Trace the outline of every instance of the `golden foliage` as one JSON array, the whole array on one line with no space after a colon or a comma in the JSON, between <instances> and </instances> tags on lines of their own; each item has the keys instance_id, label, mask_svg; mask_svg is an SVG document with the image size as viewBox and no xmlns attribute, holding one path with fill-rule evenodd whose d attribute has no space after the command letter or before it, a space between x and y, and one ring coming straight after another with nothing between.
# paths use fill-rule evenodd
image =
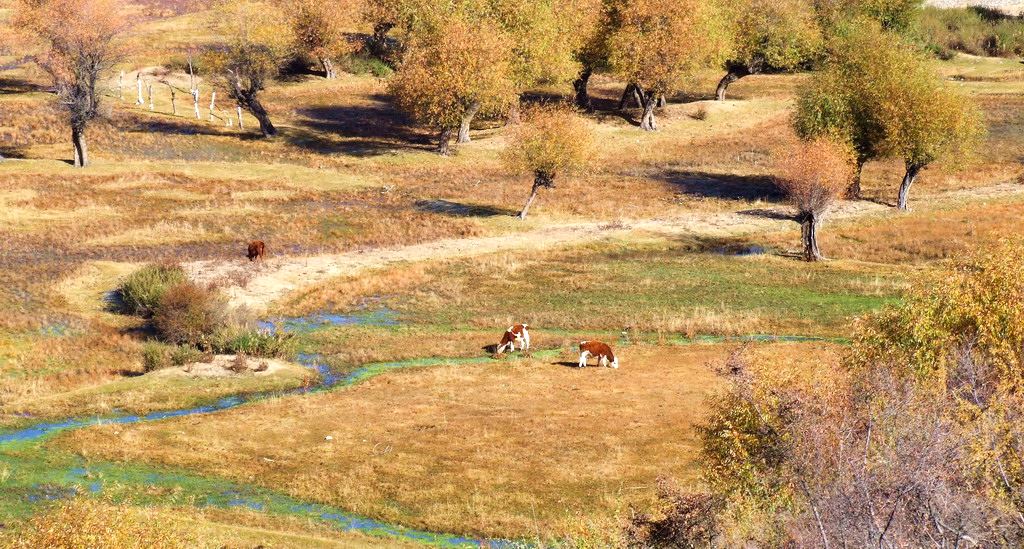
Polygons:
<instances>
[{"instance_id":1,"label":"golden foliage","mask_svg":"<svg viewBox=\"0 0 1024 549\"><path fill-rule=\"evenodd\" d=\"M558 174L571 173L581 170L586 164L591 155L592 145L592 135L586 121L574 112L564 107L556 105L535 106L527 110L524 117L524 123L515 127L510 138L510 144L505 153L504 157L506 164L511 170L543 175L553 178Z\"/></svg>"},{"instance_id":2,"label":"golden foliage","mask_svg":"<svg viewBox=\"0 0 1024 549\"><path fill-rule=\"evenodd\" d=\"M719 65L727 55L731 38L724 12L716 3L700 0L683 0L668 2L657 0L636 0L621 6L617 12L618 24L610 38L610 63L615 72L622 78L656 94L668 94L678 90L684 79L691 77L699 70Z\"/></svg>"},{"instance_id":3,"label":"golden foliage","mask_svg":"<svg viewBox=\"0 0 1024 549\"><path fill-rule=\"evenodd\" d=\"M397 73L390 83L390 90L399 106L423 124L440 129L450 129L459 125L462 118L474 105L479 105L481 114L505 112L516 96L512 75L511 44L508 38L495 24L485 21L470 22L460 17L449 17L438 30L416 38L409 46Z\"/></svg>"}]
</instances>

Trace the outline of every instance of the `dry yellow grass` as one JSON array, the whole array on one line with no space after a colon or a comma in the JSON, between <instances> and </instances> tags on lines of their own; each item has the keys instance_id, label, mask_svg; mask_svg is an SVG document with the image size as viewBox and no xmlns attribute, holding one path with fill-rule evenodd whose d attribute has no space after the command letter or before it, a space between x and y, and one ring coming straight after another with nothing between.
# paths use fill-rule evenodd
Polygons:
<instances>
[{"instance_id":1,"label":"dry yellow grass","mask_svg":"<svg viewBox=\"0 0 1024 549\"><path fill-rule=\"evenodd\" d=\"M129 460L178 466L284 490L298 497L336 504L377 518L429 529L500 536L549 537L567 534L579 516L611 518L629 503L649 501L658 474L692 480L696 441L692 427L702 416L704 395L720 384L712 369L733 349L731 345L676 347L635 346L621 349L621 369L574 368L575 356L566 354L557 362L494 362L478 366L446 367L384 375L354 388L300 399L284 399L241 408L197 422L188 420L129 427L113 426L72 433L58 443L90 458ZM822 360L830 352L818 346L788 344L771 346L771 354L792 354L794 362Z\"/></svg>"}]
</instances>

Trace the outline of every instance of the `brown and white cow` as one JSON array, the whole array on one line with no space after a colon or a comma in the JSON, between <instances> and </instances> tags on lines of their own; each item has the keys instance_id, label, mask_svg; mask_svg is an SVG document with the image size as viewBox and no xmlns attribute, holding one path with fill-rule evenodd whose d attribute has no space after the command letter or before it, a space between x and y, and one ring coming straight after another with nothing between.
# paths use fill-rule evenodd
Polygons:
<instances>
[{"instance_id":1,"label":"brown and white cow","mask_svg":"<svg viewBox=\"0 0 1024 549\"><path fill-rule=\"evenodd\" d=\"M251 262L260 259L260 260L264 259L265 253L265 242L258 240L250 242L248 245L247 256Z\"/></svg>"},{"instance_id":2,"label":"brown and white cow","mask_svg":"<svg viewBox=\"0 0 1024 549\"><path fill-rule=\"evenodd\" d=\"M518 343L521 351L525 351L529 349L530 345L530 336L528 330L528 324L515 324L507 329L503 335L497 347L496 354L502 354L506 347L515 352L516 344Z\"/></svg>"},{"instance_id":3,"label":"brown and white cow","mask_svg":"<svg viewBox=\"0 0 1024 549\"><path fill-rule=\"evenodd\" d=\"M610 346L604 343L596 341L584 341L579 344L580 356L578 366L581 368L586 367L588 358L592 356L597 358L599 366L618 368L619 364L618 359L614 354Z\"/></svg>"}]
</instances>

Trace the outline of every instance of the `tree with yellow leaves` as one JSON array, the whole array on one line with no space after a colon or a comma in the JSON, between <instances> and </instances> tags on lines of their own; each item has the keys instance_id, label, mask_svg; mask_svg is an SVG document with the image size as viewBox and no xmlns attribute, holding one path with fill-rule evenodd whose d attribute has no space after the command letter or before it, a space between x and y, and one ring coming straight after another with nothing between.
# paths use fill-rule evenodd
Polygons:
<instances>
[{"instance_id":1,"label":"tree with yellow leaves","mask_svg":"<svg viewBox=\"0 0 1024 549\"><path fill-rule=\"evenodd\" d=\"M670 2L659 0L632 0L617 9L617 24L609 39L610 64L616 74L634 86L640 100L643 111L640 123L641 130L656 131L655 110L660 99L678 90L685 80L701 70L720 65L727 55L732 40L724 11L716 3L703 0L681 0Z\"/></svg>"},{"instance_id":2,"label":"tree with yellow leaves","mask_svg":"<svg viewBox=\"0 0 1024 549\"><path fill-rule=\"evenodd\" d=\"M716 91L716 100L724 100L729 85L743 77L760 73L790 71L810 62L818 52L822 44L821 33L813 8L804 0L732 0L728 7L734 24L735 43L730 57L725 64L727 73L721 80Z\"/></svg>"},{"instance_id":3,"label":"tree with yellow leaves","mask_svg":"<svg viewBox=\"0 0 1024 549\"><path fill-rule=\"evenodd\" d=\"M219 29L226 41L209 47L204 54L207 64L221 85L238 105L251 113L258 120L263 137L273 137L277 131L260 99L260 95L266 87L279 73L282 65L291 52L291 42L286 22L279 11L271 4L257 0L230 0L221 6L218 20L222 22Z\"/></svg>"},{"instance_id":4,"label":"tree with yellow leaves","mask_svg":"<svg viewBox=\"0 0 1024 549\"><path fill-rule=\"evenodd\" d=\"M505 163L513 171L530 173L534 179L529 197L518 217L525 219L540 189L554 187L556 176L577 172L584 167L589 157L592 138L585 120L572 111L557 105L533 107L527 111L524 122L515 128L510 139L510 144L504 154Z\"/></svg>"},{"instance_id":5,"label":"tree with yellow leaves","mask_svg":"<svg viewBox=\"0 0 1024 549\"><path fill-rule=\"evenodd\" d=\"M340 2L321 0L290 0L282 4L290 20L290 24L297 49L310 55L320 63L326 79L336 78L334 59L339 56L353 52L358 48L357 41L346 38L345 31L356 26L362 9L360 0L345 0Z\"/></svg>"},{"instance_id":6,"label":"tree with yellow leaves","mask_svg":"<svg viewBox=\"0 0 1024 549\"><path fill-rule=\"evenodd\" d=\"M485 20L471 20L462 16L450 16L435 28L416 36L406 49L397 72L390 82L390 90L398 106L421 123L439 130L438 153L449 155L451 141L460 127L468 127L468 123L477 113L494 114L505 112L517 97L511 61L512 44L507 36L495 24Z\"/></svg>"}]
</instances>

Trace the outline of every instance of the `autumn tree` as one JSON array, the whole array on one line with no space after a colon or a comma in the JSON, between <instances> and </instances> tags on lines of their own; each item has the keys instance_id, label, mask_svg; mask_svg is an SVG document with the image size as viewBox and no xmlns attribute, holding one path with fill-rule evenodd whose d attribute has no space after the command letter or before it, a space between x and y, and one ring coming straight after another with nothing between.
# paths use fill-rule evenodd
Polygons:
<instances>
[{"instance_id":1,"label":"autumn tree","mask_svg":"<svg viewBox=\"0 0 1024 549\"><path fill-rule=\"evenodd\" d=\"M821 32L812 7L804 0L735 0L729 7L735 27L733 32L735 39L732 54L725 64L727 73L721 80L716 91L716 100L724 100L729 85L745 76L767 72L780 72L792 70L811 61L821 46Z\"/></svg>"},{"instance_id":2,"label":"autumn tree","mask_svg":"<svg viewBox=\"0 0 1024 549\"><path fill-rule=\"evenodd\" d=\"M801 224L805 260L814 262L823 258L818 245L817 234L821 223L830 207L847 186L854 173L854 159L849 145L824 138L798 143L777 160L777 182L797 210L797 219Z\"/></svg>"},{"instance_id":3,"label":"autumn tree","mask_svg":"<svg viewBox=\"0 0 1024 549\"><path fill-rule=\"evenodd\" d=\"M530 195L519 215L519 219L525 219L540 189L554 187L556 176L570 174L583 169L590 154L591 134L585 120L566 108L557 106L537 106L528 110L523 124L517 125L510 136L510 143L504 155L505 162L511 171L531 174L534 179Z\"/></svg>"},{"instance_id":4,"label":"autumn tree","mask_svg":"<svg viewBox=\"0 0 1024 549\"><path fill-rule=\"evenodd\" d=\"M857 157L857 172L847 195L855 198L860 193L860 173L865 163L876 158L900 158L908 165L902 189L907 192L922 168L938 158L957 159L970 148L982 131L976 110L966 98L956 93L936 75L921 51L900 37L867 20L843 28L830 48L829 62L798 93L795 127L798 135L806 139L825 136L852 143ZM906 200L899 200L900 208L906 208Z\"/></svg>"},{"instance_id":5,"label":"autumn tree","mask_svg":"<svg viewBox=\"0 0 1024 549\"><path fill-rule=\"evenodd\" d=\"M468 127L468 123L477 113L494 114L504 112L517 97L511 61L512 46L507 36L493 23L483 20L470 21L463 17L453 16L431 31L416 36L407 48L397 72L390 82L390 90L398 106L423 124L439 130L438 152L448 155L452 138L461 127Z\"/></svg>"},{"instance_id":6,"label":"autumn tree","mask_svg":"<svg viewBox=\"0 0 1024 549\"><path fill-rule=\"evenodd\" d=\"M652 131L657 129L654 113L660 98L677 91L685 79L692 76L699 70L716 66L724 61L731 39L724 12L715 3L701 0L683 0L672 2L657 0L634 0L620 7L617 15L619 19L617 27L609 38L610 64L616 74L631 84L637 92L643 111L640 126L643 130Z\"/></svg>"},{"instance_id":7,"label":"autumn tree","mask_svg":"<svg viewBox=\"0 0 1024 549\"><path fill-rule=\"evenodd\" d=\"M974 546L988 548L1024 546L1024 358L1024 310L1018 305L1024 294L1024 248L1019 241L1006 241L969 254L917 279L900 302L860 321L854 330L853 349L842 358L807 357L796 371L769 360L730 360L723 369L729 388L710 399L710 413L701 431L703 476L715 495L728 502L722 517L724 546L733 539L757 541L759 546L832 547L863 547L865 539L878 548Z\"/></svg>"},{"instance_id":8,"label":"autumn tree","mask_svg":"<svg viewBox=\"0 0 1024 549\"><path fill-rule=\"evenodd\" d=\"M282 4L290 19L290 23L297 49L310 55L320 63L326 78L331 79L336 77L334 59L338 56L347 54L356 50L358 46L356 42L347 38L345 34L346 29L356 25L362 9L359 0L347 0L340 2L329 2L325 0L296 0Z\"/></svg>"},{"instance_id":9,"label":"autumn tree","mask_svg":"<svg viewBox=\"0 0 1024 549\"><path fill-rule=\"evenodd\" d=\"M904 161L905 173L899 188L896 206L901 210L907 210L910 189L923 169L939 159L958 160L963 158L974 148L985 131L980 112L970 99L939 79L937 75L923 68L919 72L906 74L900 97L891 98L880 105L885 138L883 147L888 156Z\"/></svg>"},{"instance_id":10,"label":"autumn tree","mask_svg":"<svg viewBox=\"0 0 1024 549\"><path fill-rule=\"evenodd\" d=\"M90 163L85 132L89 123L100 114L100 83L123 53L118 39L127 28L127 23L122 11L122 4L114 0L18 0L14 5L12 27L40 52L34 57L37 63L51 78L59 101L68 116L74 153L74 166L83 168Z\"/></svg>"},{"instance_id":11,"label":"autumn tree","mask_svg":"<svg viewBox=\"0 0 1024 549\"><path fill-rule=\"evenodd\" d=\"M248 111L258 120L262 134L267 138L276 135L277 131L259 97L266 87L279 73L282 65L290 53L290 44L288 28L281 13L268 3L255 0L231 0L222 6L218 19L221 23L220 31L226 42L210 47L205 53L206 63L221 85L238 106Z\"/></svg>"},{"instance_id":12,"label":"autumn tree","mask_svg":"<svg viewBox=\"0 0 1024 549\"><path fill-rule=\"evenodd\" d=\"M573 32L577 33L578 38L574 55L579 65L579 72L573 81L574 101L577 107L584 110L592 109L588 88L590 79L596 71L608 68L609 58L609 39L617 23L617 3L613 0L594 0L588 5L582 5L579 9L586 15L573 28Z\"/></svg>"}]
</instances>

